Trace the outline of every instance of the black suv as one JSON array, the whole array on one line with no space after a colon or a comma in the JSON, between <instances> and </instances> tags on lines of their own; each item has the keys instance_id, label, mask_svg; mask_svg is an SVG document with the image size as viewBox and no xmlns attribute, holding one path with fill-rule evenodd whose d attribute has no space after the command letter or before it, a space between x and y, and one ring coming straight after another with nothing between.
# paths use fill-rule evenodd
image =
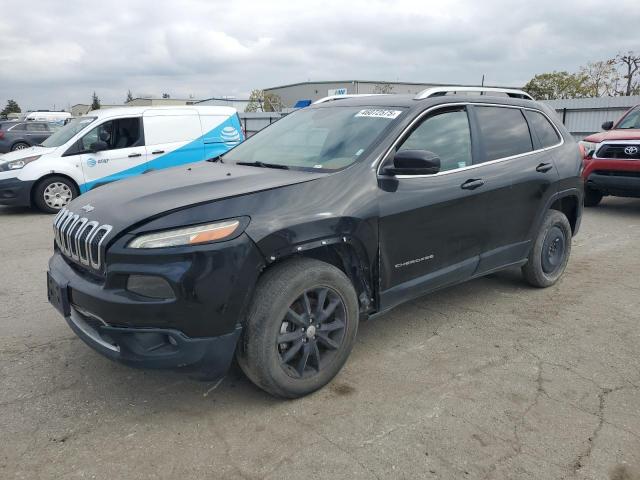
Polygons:
<instances>
[{"instance_id":1,"label":"black suv","mask_svg":"<svg viewBox=\"0 0 640 480\"><path fill-rule=\"evenodd\" d=\"M578 147L550 110L519 91L483 91L481 95L452 95L445 89L430 89L416 96L389 95L329 98L283 118L217 159L149 174L95 189L74 201L54 219L55 251L49 263L48 296L79 337L106 357L134 366L180 369L219 377L226 372L235 354L246 376L270 394L298 398L327 384L343 366L353 346L359 321L381 314L414 297L512 266L521 266L526 281L537 287L549 287L561 277L569 257L572 237L578 231L582 209L581 158Z\"/></svg>"}]
</instances>

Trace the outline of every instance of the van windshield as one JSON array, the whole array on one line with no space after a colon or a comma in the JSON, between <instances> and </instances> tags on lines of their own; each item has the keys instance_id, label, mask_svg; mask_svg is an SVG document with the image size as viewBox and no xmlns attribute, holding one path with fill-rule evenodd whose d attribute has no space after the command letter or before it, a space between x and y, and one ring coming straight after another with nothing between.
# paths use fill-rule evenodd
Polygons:
<instances>
[{"instance_id":1,"label":"van windshield","mask_svg":"<svg viewBox=\"0 0 640 480\"><path fill-rule=\"evenodd\" d=\"M223 157L223 162L266 167L318 171L331 171L344 168L352 164L368 150L386 129L402 115L405 109L401 107L348 107L332 106L317 108L306 108L286 116L236 147Z\"/></svg>"},{"instance_id":2,"label":"van windshield","mask_svg":"<svg viewBox=\"0 0 640 480\"><path fill-rule=\"evenodd\" d=\"M65 144L67 142L75 135L82 130L88 125L95 121L97 117L84 117L84 116L72 120L59 130L58 130L41 143L42 146L47 147L58 147Z\"/></svg>"}]
</instances>

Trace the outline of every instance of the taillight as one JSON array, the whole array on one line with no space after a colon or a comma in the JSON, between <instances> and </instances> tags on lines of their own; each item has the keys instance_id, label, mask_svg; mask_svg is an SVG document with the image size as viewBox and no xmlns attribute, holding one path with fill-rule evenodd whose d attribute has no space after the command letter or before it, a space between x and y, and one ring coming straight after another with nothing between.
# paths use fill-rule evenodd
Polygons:
<instances>
[{"instance_id":1,"label":"taillight","mask_svg":"<svg viewBox=\"0 0 640 480\"><path fill-rule=\"evenodd\" d=\"M4 131L0 130L0 139L3 139L4 137L5 136Z\"/></svg>"}]
</instances>

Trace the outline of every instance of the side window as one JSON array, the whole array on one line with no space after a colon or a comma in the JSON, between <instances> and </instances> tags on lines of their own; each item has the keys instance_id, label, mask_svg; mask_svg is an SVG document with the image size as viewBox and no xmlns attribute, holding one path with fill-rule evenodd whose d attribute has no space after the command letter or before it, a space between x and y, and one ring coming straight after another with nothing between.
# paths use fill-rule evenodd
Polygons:
<instances>
[{"instance_id":1,"label":"side window","mask_svg":"<svg viewBox=\"0 0 640 480\"><path fill-rule=\"evenodd\" d=\"M48 131L45 124L39 123L28 123L27 126L27 131L34 132L43 132Z\"/></svg>"},{"instance_id":2,"label":"side window","mask_svg":"<svg viewBox=\"0 0 640 480\"><path fill-rule=\"evenodd\" d=\"M91 149L91 145L99 140L104 141L108 146L107 150L112 150L144 145L142 134L140 118L124 118L105 122L91 130L81 138L82 150L87 151Z\"/></svg>"},{"instance_id":3,"label":"side window","mask_svg":"<svg viewBox=\"0 0 640 480\"><path fill-rule=\"evenodd\" d=\"M10 130L13 131L25 131L26 129L26 124L22 123L20 124L15 125L12 127L10 127Z\"/></svg>"},{"instance_id":4,"label":"side window","mask_svg":"<svg viewBox=\"0 0 640 480\"><path fill-rule=\"evenodd\" d=\"M526 109L525 114L529 123L539 140L542 148L550 147L558 144L561 140L556 130L545 116L538 112L527 110Z\"/></svg>"},{"instance_id":5,"label":"side window","mask_svg":"<svg viewBox=\"0 0 640 480\"><path fill-rule=\"evenodd\" d=\"M427 150L436 154L441 160L441 171L445 171L464 167L472 164L470 128L466 110L458 110L437 113L427 118L413 130L409 136L397 150Z\"/></svg>"},{"instance_id":6,"label":"side window","mask_svg":"<svg viewBox=\"0 0 640 480\"><path fill-rule=\"evenodd\" d=\"M486 157L485 161L489 161L529 152L533 150L532 140L527 123L521 110L517 108L495 107L488 107L476 106L474 108L478 122L479 129L482 136Z\"/></svg>"}]
</instances>

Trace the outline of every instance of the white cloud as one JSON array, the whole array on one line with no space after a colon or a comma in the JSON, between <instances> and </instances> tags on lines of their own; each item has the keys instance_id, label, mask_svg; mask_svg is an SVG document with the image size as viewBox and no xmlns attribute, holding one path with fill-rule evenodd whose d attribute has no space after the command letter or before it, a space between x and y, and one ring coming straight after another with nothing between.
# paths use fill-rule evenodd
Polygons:
<instances>
[{"instance_id":1,"label":"white cloud","mask_svg":"<svg viewBox=\"0 0 640 480\"><path fill-rule=\"evenodd\" d=\"M153 0L96 2L31 0L11 3L11 8L2 7L0 19L0 106L13 97L25 108L48 108L88 101L94 89L105 103L122 102L127 90L158 95L164 92L177 96L247 95L251 89L308 80L365 79L475 83L486 73L488 84L521 85L536 73L554 70L573 70L588 61L609 58L621 50L640 49L640 3L635 0L618 0L615 8L604 8L600 1L580 1L540 0L534 3L503 0L437 2L358 0L350 1L261 1Z\"/></svg>"}]
</instances>

